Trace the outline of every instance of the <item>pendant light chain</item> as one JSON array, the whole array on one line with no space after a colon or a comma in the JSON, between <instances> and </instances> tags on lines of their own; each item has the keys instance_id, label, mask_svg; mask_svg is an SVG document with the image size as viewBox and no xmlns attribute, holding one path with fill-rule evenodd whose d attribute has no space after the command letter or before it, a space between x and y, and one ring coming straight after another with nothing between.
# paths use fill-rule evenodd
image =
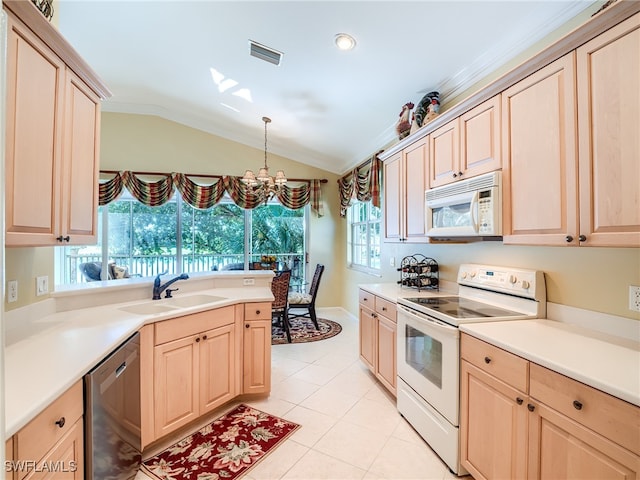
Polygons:
<instances>
[{"instance_id":1,"label":"pendant light chain","mask_svg":"<svg viewBox=\"0 0 640 480\"><path fill-rule=\"evenodd\" d=\"M264 139L265 137L264 146L264 162L265 168L268 168L267 163L267 124L271 122L271 119L268 117L262 117L262 119L264 123L264 132L265 130Z\"/></svg>"}]
</instances>

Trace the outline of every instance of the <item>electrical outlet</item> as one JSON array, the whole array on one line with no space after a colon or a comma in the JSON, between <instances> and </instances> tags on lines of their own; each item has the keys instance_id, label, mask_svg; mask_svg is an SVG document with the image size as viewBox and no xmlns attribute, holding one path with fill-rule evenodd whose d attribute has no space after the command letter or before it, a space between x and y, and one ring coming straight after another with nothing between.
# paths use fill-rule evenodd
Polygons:
<instances>
[{"instance_id":1,"label":"electrical outlet","mask_svg":"<svg viewBox=\"0 0 640 480\"><path fill-rule=\"evenodd\" d=\"M8 303L15 302L18 300L18 284L17 280L13 280L8 282L7 299Z\"/></svg>"},{"instance_id":2,"label":"electrical outlet","mask_svg":"<svg viewBox=\"0 0 640 480\"><path fill-rule=\"evenodd\" d=\"M40 276L36 278L36 294L37 296L41 296L46 294L49 292L48 285L48 276Z\"/></svg>"},{"instance_id":3,"label":"electrical outlet","mask_svg":"<svg viewBox=\"0 0 640 480\"><path fill-rule=\"evenodd\" d=\"M253 286L255 283L255 279L253 278L243 278L243 286Z\"/></svg>"},{"instance_id":4,"label":"electrical outlet","mask_svg":"<svg viewBox=\"0 0 640 480\"><path fill-rule=\"evenodd\" d=\"M640 312L640 286L636 286L630 285L629 288L629 310Z\"/></svg>"}]
</instances>

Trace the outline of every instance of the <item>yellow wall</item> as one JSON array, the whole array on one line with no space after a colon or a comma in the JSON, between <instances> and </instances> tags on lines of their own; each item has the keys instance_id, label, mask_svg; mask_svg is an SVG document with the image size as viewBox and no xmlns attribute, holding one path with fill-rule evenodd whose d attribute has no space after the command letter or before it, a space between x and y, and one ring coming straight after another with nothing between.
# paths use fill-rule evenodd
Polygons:
<instances>
[{"instance_id":1,"label":"yellow wall","mask_svg":"<svg viewBox=\"0 0 640 480\"><path fill-rule=\"evenodd\" d=\"M18 284L18 301L13 303L5 303L5 310L9 310L30 304L48 298L48 295L36 297L36 277L46 275L49 277L49 290L53 290L54 278L54 251L53 247L40 247L38 248L9 248L5 250L5 281L17 280Z\"/></svg>"},{"instance_id":2,"label":"yellow wall","mask_svg":"<svg viewBox=\"0 0 640 480\"><path fill-rule=\"evenodd\" d=\"M419 253L435 258L441 266L441 279L454 282L459 263L481 263L539 269L546 272L548 301L640 320L640 315L628 310L628 285L640 285L640 249L505 246L500 242L483 242L472 244L424 245L382 244L382 276L371 276L346 268L346 221L338 216L337 175L270 154L269 165L271 169L283 168L289 177L308 178L326 178L330 181L323 186L325 216L321 218L311 213L310 269L317 263L324 263L326 268L318 298L318 306L341 306L357 314L357 285L361 283L396 282L399 277L395 267L390 267L390 258L394 257L397 265L405 255ZM102 169L125 169L145 171L223 174L241 175L246 167L257 169L263 160L263 151L242 145L154 116L102 113ZM10 309L48 298L35 296L35 278L40 275L49 275L51 289L54 277L53 248L6 249L6 280L18 279L19 285L19 302L4 305Z\"/></svg>"},{"instance_id":3,"label":"yellow wall","mask_svg":"<svg viewBox=\"0 0 640 480\"><path fill-rule=\"evenodd\" d=\"M441 265L440 278L449 282L455 282L458 268L461 263L482 263L492 265L509 266L542 270L545 274L548 301L584 309L640 320L640 314L628 310L628 285L640 285L640 248L554 247L516 246L504 245L500 242L480 242L468 244L428 245L383 244L382 253L383 277L373 277L349 269L345 276L345 285L352 285L345 289L344 304L351 312L357 312L357 283L396 282L400 274L390 266L390 258L394 257L398 266L404 256L419 253L433 258Z\"/></svg>"},{"instance_id":4,"label":"yellow wall","mask_svg":"<svg viewBox=\"0 0 640 480\"><path fill-rule=\"evenodd\" d=\"M235 175L242 175L247 168L256 171L264 162L264 151L233 142L189 127L154 116L111 113L103 112L101 120L101 169ZM344 264L344 251L336 252L334 239L343 238L342 224L338 222L337 175L269 153L268 164L272 172L282 168L289 178L326 178L329 182L322 185L324 216L319 218L312 211L310 223L309 268L314 269L316 263L324 263L326 267L323 279L323 287L317 299L318 305L336 305L335 299L340 296L340 274L333 266ZM35 280L38 275L49 275L49 288L53 290L54 268L54 248L6 248L6 280L18 280L19 289L18 302L4 305L9 310L48 298L35 296ZM262 135L260 128L256 127L256 135Z\"/></svg>"}]
</instances>

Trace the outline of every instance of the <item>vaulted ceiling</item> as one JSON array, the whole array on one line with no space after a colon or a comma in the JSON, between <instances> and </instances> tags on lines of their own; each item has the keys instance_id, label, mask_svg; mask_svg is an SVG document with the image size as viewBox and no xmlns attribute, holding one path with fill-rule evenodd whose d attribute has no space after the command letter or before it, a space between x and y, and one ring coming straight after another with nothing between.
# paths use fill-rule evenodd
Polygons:
<instances>
[{"instance_id":1,"label":"vaulted ceiling","mask_svg":"<svg viewBox=\"0 0 640 480\"><path fill-rule=\"evenodd\" d=\"M156 115L258 148L264 148L264 115L273 119L269 127L269 151L335 173L342 173L396 138L395 127L402 105L411 100L416 105L427 91L439 90L443 101L457 95L587 8L595 11L598 7L590 0L418 1L150 1L58 0L57 7L59 29L113 91L113 97L104 102L102 110ZM283 53L280 65L269 63L248 54L250 39ZM352 51L340 51L334 44L335 35L343 32L352 35L358 42Z\"/></svg>"}]
</instances>

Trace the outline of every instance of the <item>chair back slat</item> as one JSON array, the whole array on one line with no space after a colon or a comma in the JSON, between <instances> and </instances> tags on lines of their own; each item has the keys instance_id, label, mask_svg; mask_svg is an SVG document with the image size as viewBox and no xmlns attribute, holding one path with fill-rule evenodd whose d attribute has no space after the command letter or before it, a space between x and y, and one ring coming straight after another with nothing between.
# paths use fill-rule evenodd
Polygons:
<instances>
[{"instance_id":1,"label":"chair back slat","mask_svg":"<svg viewBox=\"0 0 640 480\"><path fill-rule=\"evenodd\" d=\"M314 300L317 293L321 278L325 267L321 264L318 264L315 271L314 276L311 283L309 293Z\"/></svg>"},{"instance_id":2,"label":"chair back slat","mask_svg":"<svg viewBox=\"0 0 640 480\"><path fill-rule=\"evenodd\" d=\"M291 274L291 270L284 270L272 279L271 288L273 296L274 294L275 299L272 305L272 309L283 309L287 306L289 286Z\"/></svg>"}]
</instances>

